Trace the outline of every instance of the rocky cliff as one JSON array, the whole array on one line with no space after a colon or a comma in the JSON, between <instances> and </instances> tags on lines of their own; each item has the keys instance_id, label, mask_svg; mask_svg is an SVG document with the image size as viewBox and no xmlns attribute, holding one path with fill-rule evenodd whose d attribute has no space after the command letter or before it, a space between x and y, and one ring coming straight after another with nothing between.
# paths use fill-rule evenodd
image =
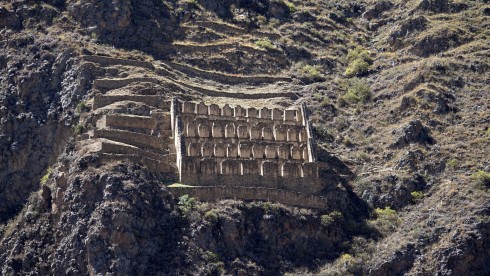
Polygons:
<instances>
[{"instance_id":1,"label":"rocky cliff","mask_svg":"<svg viewBox=\"0 0 490 276\"><path fill-rule=\"evenodd\" d=\"M488 71L490 67L489 44L490 7L487 1L426 0L392 1L207 0L131 1L14 0L0 3L0 266L2 274L73 275L87 274L190 275L269 275L273 274L368 275L434 274L441 275L489 275L489 258L490 116ZM323 210L301 209L269 202L248 202L229 200L207 203L187 197L176 198L166 186L172 179L139 162L103 158L90 139L102 115L123 113L146 117L157 109L143 97L168 98L173 96L219 104L233 104L237 94L242 102L255 107L307 104L318 145L318 159L327 165L321 171L328 208ZM107 106L95 107L93 98L107 96Z\"/></svg>"}]
</instances>

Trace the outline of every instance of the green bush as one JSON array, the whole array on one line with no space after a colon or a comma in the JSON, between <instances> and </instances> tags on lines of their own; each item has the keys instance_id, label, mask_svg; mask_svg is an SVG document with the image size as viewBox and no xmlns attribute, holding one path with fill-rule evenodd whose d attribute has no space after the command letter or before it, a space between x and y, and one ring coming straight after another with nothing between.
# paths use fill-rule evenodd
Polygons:
<instances>
[{"instance_id":1,"label":"green bush","mask_svg":"<svg viewBox=\"0 0 490 276\"><path fill-rule=\"evenodd\" d=\"M83 133L84 129L84 126L81 124L76 124L78 125L74 126L73 131L75 135L79 135Z\"/></svg>"},{"instance_id":2,"label":"green bush","mask_svg":"<svg viewBox=\"0 0 490 276\"><path fill-rule=\"evenodd\" d=\"M411 196L413 201L418 202L422 200L425 196L426 195L422 192L420 191L413 191L412 193L411 191Z\"/></svg>"},{"instance_id":3,"label":"green bush","mask_svg":"<svg viewBox=\"0 0 490 276\"><path fill-rule=\"evenodd\" d=\"M183 195L184 196L179 197L178 207L179 209L183 214L186 217L189 212L189 211L193 209L195 205L195 199L191 197L187 194Z\"/></svg>"},{"instance_id":4,"label":"green bush","mask_svg":"<svg viewBox=\"0 0 490 276\"><path fill-rule=\"evenodd\" d=\"M274 50L277 49L275 45L269 40L268 39L266 40L259 40L255 42L255 46L256 45L262 48L270 50Z\"/></svg>"},{"instance_id":5,"label":"green bush","mask_svg":"<svg viewBox=\"0 0 490 276\"><path fill-rule=\"evenodd\" d=\"M372 60L368 51L359 46L354 49L349 50L347 57L349 64L344 73L349 78L356 76L361 76L367 74L369 70L369 66L372 64L373 60Z\"/></svg>"},{"instance_id":6,"label":"green bush","mask_svg":"<svg viewBox=\"0 0 490 276\"><path fill-rule=\"evenodd\" d=\"M477 171L479 172L474 173L471 177L473 180L477 182L477 184L483 188L487 189L490 188L490 173L486 172L482 170Z\"/></svg>"},{"instance_id":7,"label":"green bush","mask_svg":"<svg viewBox=\"0 0 490 276\"><path fill-rule=\"evenodd\" d=\"M359 46L354 49L349 50L348 53L347 57L349 61L350 62L355 61L353 60L359 59L363 60L370 64L374 61L370 58L370 56L369 52L360 46Z\"/></svg>"},{"instance_id":8,"label":"green bush","mask_svg":"<svg viewBox=\"0 0 490 276\"><path fill-rule=\"evenodd\" d=\"M297 11L297 10L296 6L292 3L288 1L284 1L284 3L289 9L290 13L293 13Z\"/></svg>"},{"instance_id":9,"label":"green bush","mask_svg":"<svg viewBox=\"0 0 490 276\"><path fill-rule=\"evenodd\" d=\"M371 226L376 228L379 232L385 235L392 232L396 230L397 227L401 224L401 220L397 212L389 207L385 207L384 209L378 208L375 209L374 212L375 219L368 222Z\"/></svg>"},{"instance_id":10,"label":"green bush","mask_svg":"<svg viewBox=\"0 0 490 276\"><path fill-rule=\"evenodd\" d=\"M334 211L328 214L325 214L320 217L320 221L322 226L327 227L331 225L335 222L339 221L343 216L341 212L337 211Z\"/></svg>"},{"instance_id":11,"label":"green bush","mask_svg":"<svg viewBox=\"0 0 490 276\"><path fill-rule=\"evenodd\" d=\"M76 108L76 112L79 113L85 112L89 111L89 109L84 102L81 102L77 104Z\"/></svg>"},{"instance_id":12,"label":"green bush","mask_svg":"<svg viewBox=\"0 0 490 276\"><path fill-rule=\"evenodd\" d=\"M369 69L369 65L366 61L358 59L357 59L350 63L349 65L346 69L344 73L347 77L361 76L367 74L367 73Z\"/></svg>"},{"instance_id":13,"label":"green bush","mask_svg":"<svg viewBox=\"0 0 490 276\"><path fill-rule=\"evenodd\" d=\"M41 185L45 185L47 182L52 171L52 168L50 167L48 167L45 173L41 179L40 178L40 183Z\"/></svg>"},{"instance_id":14,"label":"green bush","mask_svg":"<svg viewBox=\"0 0 490 276\"><path fill-rule=\"evenodd\" d=\"M310 79L311 80L320 80L322 79L320 71L315 67L311 65L303 65L299 70L300 73L302 78Z\"/></svg>"},{"instance_id":15,"label":"green bush","mask_svg":"<svg viewBox=\"0 0 490 276\"><path fill-rule=\"evenodd\" d=\"M209 222L214 223L218 221L218 215L212 210L208 211L207 211L204 216L204 219Z\"/></svg>"},{"instance_id":16,"label":"green bush","mask_svg":"<svg viewBox=\"0 0 490 276\"><path fill-rule=\"evenodd\" d=\"M446 164L448 164L446 165L450 168L456 168L458 164L458 160L454 158L450 159L449 159Z\"/></svg>"},{"instance_id":17,"label":"green bush","mask_svg":"<svg viewBox=\"0 0 490 276\"><path fill-rule=\"evenodd\" d=\"M353 79L349 81L347 92L343 95L341 96L341 100L351 103L363 103L363 104L367 102L371 99L371 93L370 88L366 81L356 78Z\"/></svg>"}]
</instances>

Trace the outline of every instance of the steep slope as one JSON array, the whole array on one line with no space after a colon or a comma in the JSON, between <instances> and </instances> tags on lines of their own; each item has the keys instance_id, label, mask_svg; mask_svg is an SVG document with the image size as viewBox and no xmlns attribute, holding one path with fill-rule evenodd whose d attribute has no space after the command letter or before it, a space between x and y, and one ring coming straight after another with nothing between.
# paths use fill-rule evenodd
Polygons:
<instances>
[{"instance_id":1,"label":"steep slope","mask_svg":"<svg viewBox=\"0 0 490 276\"><path fill-rule=\"evenodd\" d=\"M145 274L279 274L287 272L335 275L440 274L489 275L489 195L490 149L489 53L490 7L486 1L369 1L280 1L276 0L176 1L18 1L0 4L1 129L0 140L0 235L0 262L3 274L35 272L42 274L85 274L89 273ZM154 170L150 162L106 161L91 138L100 118L111 113L148 118L161 108L151 99L168 99L172 97L221 104L238 102L252 107L282 107L306 103L316 131L320 159L328 164L322 175L330 183L323 193L331 199L330 208L320 213L273 204L226 201L211 204L173 198L164 185L173 179ZM135 152L134 145L116 144L128 151ZM93 98L103 99L106 104L96 107ZM149 158L165 152L141 153Z\"/></svg>"}]
</instances>

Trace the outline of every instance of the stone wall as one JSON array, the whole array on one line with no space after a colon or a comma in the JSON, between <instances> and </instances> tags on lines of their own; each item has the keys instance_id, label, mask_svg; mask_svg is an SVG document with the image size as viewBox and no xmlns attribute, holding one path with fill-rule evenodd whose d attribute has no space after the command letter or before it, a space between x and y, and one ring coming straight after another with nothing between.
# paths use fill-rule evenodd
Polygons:
<instances>
[{"instance_id":1,"label":"stone wall","mask_svg":"<svg viewBox=\"0 0 490 276\"><path fill-rule=\"evenodd\" d=\"M118 102L123 101L130 101L141 102L149 106L163 109L168 108L168 104L166 104L162 96L152 95L101 95L103 94L94 96L94 103L93 108L96 109Z\"/></svg>"},{"instance_id":2,"label":"stone wall","mask_svg":"<svg viewBox=\"0 0 490 276\"><path fill-rule=\"evenodd\" d=\"M137 146L143 148L151 148L159 150L164 150L168 148L168 146L163 137L159 137L140 133L124 131L119 130L99 129L94 129L94 138L106 138L115 141L128 144Z\"/></svg>"},{"instance_id":3,"label":"stone wall","mask_svg":"<svg viewBox=\"0 0 490 276\"><path fill-rule=\"evenodd\" d=\"M247 187L229 186L210 186L208 187L175 187L171 188L173 193L179 196L187 194L202 201L215 201L223 199L255 200L257 200L276 202L288 205L307 208L322 209L326 208L327 204L327 200L323 197L311 196L307 196L300 193L277 189L260 188L256 187L251 188Z\"/></svg>"},{"instance_id":4,"label":"stone wall","mask_svg":"<svg viewBox=\"0 0 490 276\"><path fill-rule=\"evenodd\" d=\"M299 191L309 194L317 193L322 189L318 176L318 169L314 152L314 145L304 107L297 109L273 109L265 108L259 109L225 105L221 107L213 104L207 105L203 103L181 102L174 100L172 111L172 122L176 139L174 144L178 150L178 164L180 179L182 183L190 185L213 186L218 185L228 186L261 187Z\"/></svg>"}]
</instances>

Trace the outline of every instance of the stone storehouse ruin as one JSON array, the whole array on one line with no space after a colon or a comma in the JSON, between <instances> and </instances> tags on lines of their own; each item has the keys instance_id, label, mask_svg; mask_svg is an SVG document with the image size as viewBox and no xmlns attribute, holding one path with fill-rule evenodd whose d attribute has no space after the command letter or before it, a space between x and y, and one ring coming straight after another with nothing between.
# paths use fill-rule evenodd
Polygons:
<instances>
[{"instance_id":1,"label":"stone storehouse ruin","mask_svg":"<svg viewBox=\"0 0 490 276\"><path fill-rule=\"evenodd\" d=\"M268 200L296 206L315 208L323 208L326 203L324 199L313 195L321 191L322 187L318 174L318 164L316 160L314 142L304 106L294 109L244 108L240 106L217 105L174 100L167 102L157 96L99 95L94 100L94 109L103 108L117 102L132 100L136 96L138 101L154 108L147 116L120 113L102 115L92 135L100 145L101 158L108 160L117 160L122 158L141 163L153 170L176 177L182 185L171 188L174 195L189 194L202 200L215 200L225 198L233 198L247 200Z\"/></svg>"}]
</instances>

